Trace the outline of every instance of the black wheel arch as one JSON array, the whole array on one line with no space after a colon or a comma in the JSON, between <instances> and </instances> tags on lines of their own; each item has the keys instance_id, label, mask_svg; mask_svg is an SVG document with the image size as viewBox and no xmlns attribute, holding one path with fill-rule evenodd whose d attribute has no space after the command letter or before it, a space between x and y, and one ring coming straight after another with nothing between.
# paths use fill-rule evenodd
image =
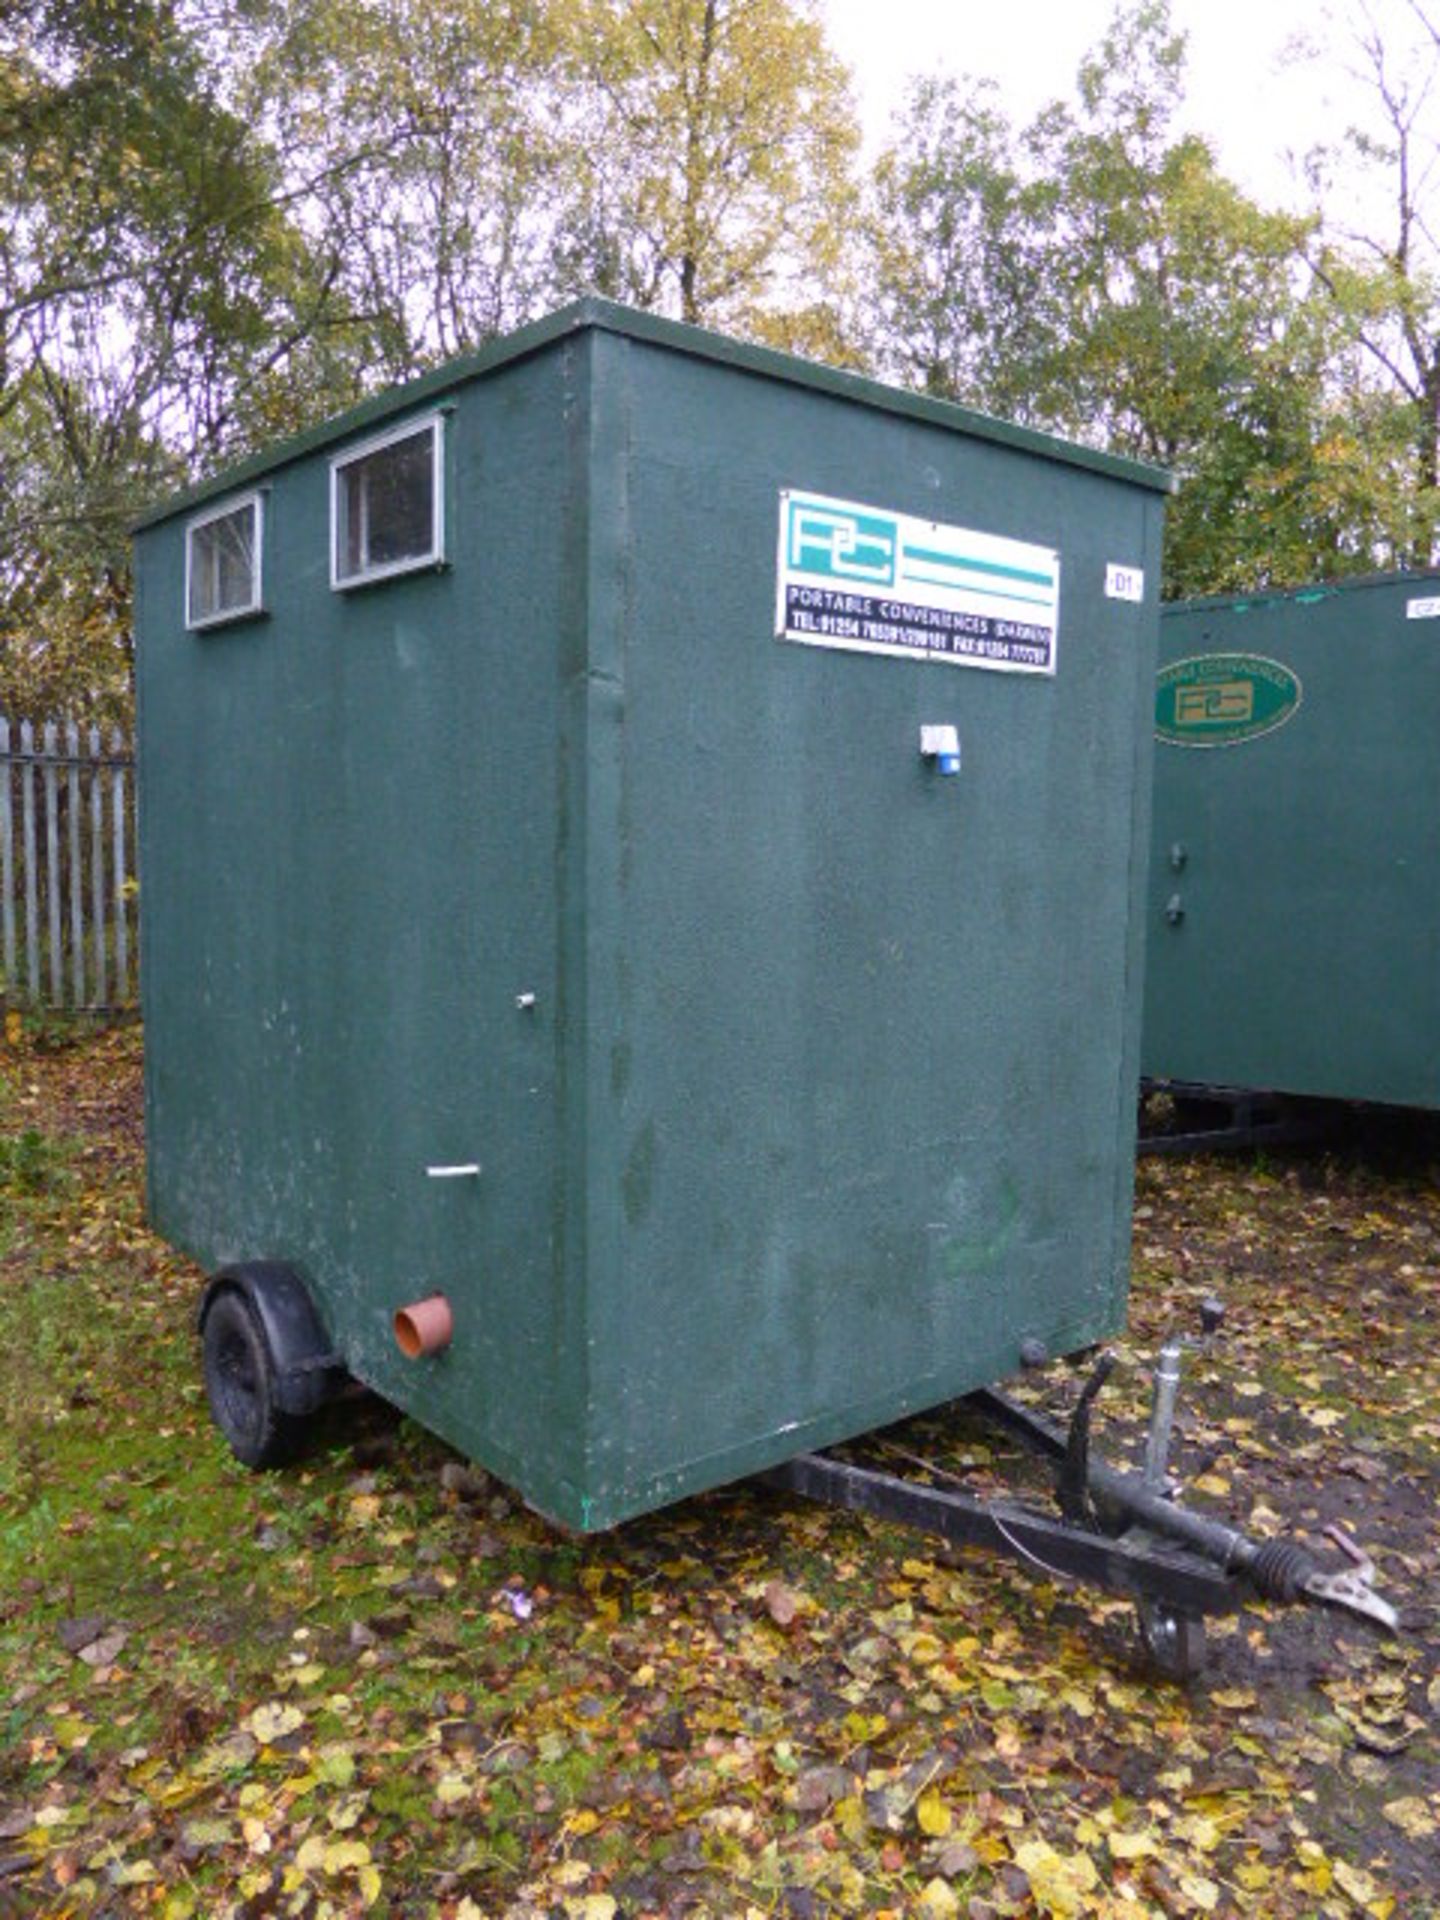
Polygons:
<instances>
[{"instance_id":1,"label":"black wheel arch","mask_svg":"<svg viewBox=\"0 0 1440 1920\"><path fill-rule=\"evenodd\" d=\"M203 1338L206 1321L216 1300L228 1292L244 1298L260 1324L273 1364L276 1409L288 1416L301 1417L315 1412L334 1394L345 1378L345 1369L330 1340L308 1287L293 1267L277 1260L234 1263L219 1269L206 1286L198 1311L197 1328Z\"/></svg>"}]
</instances>

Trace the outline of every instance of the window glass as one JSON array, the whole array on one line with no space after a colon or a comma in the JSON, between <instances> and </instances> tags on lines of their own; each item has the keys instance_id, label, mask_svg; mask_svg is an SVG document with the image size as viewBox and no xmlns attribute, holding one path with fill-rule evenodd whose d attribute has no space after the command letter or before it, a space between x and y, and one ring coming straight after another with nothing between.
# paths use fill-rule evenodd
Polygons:
<instances>
[{"instance_id":1,"label":"window glass","mask_svg":"<svg viewBox=\"0 0 1440 1920\"><path fill-rule=\"evenodd\" d=\"M442 557L438 467L439 420L431 420L418 430L407 432L337 461L334 467L334 582L339 585L410 567L434 563Z\"/></svg>"},{"instance_id":2,"label":"window glass","mask_svg":"<svg viewBox=\"0 0 1440 1920\"><path fill-rule=\"evenodd\" d=\"M261 606L261 508L259 496L252 497L191 523L187 531L187 625L196 627L258 611Z\"/></svg>"}]
</instances>

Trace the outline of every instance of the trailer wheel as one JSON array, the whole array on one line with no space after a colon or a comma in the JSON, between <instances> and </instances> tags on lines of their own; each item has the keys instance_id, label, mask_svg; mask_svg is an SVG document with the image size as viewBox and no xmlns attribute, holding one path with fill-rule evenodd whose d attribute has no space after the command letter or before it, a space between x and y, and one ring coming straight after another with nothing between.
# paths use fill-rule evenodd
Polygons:
<instances>
[{"instance_id":1,"label":"trailer wheel","mask_svg":"<svg viewBox=\"0 0 1440 1920\"><path fill-rule=\"evenodd\" d=\"M1188 1681L1200 1672L1205 1662L1205 1625L1201 1617L1173 1612L1153 1601L1142 1599L1136 1603L1140 1633L1149 1660L1164 1677L1177 1681Z\"/></svg>"},{"instance_id":2,"label":"trailer wheel","mask_svg":"<svg viewBox=\"0 0 1440 1920\"><path fill-rule=\"evenodd\" d=\"M203 1325L203 1373L212 1418L238 1459L253 1470L283 1465L299 1450L304 1422L281 1411L277 1403L277 1367L261 1321L241 1292L228 1288L216 1293L208 1306Z\"/></svg>"}]
</instances>

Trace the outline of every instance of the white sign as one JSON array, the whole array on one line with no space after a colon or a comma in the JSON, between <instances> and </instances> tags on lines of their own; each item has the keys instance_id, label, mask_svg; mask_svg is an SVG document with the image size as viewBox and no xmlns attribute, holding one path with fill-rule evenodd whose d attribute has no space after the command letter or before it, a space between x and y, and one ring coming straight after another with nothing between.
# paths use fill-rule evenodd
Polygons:
<instances>
[{"instance_id":1,"label":"white sign","mask_svg":"<svg viewBox=\"0 0 1440 1920\"><path fill-rule=\"evenodd\" d=\"M1107 597L1134 603L1143 603L1145 587L1144 569L1109 562L1106 569L1105 592Z\"/></svg>"},{"instance_id":2,"label":"white sign","mask_svg":"<svg viewBox=\"0 0 1440 1920\"><path fill-rule=\"evenodd\" d=\"M776 637L802 644L998 670L1051 675L1055 673L1060 559L1054 550L847 501L786 490L780 494Z\"/></svg>"},{"instance_id":3,"label":"white sign","mask_svg":"<svg viewBox=\"0 0 1440 1920\"><path fill-rule=\"evenodd\" d=\"M1440 597L1426 597L1407 600L1406 614L1408 619L1427 619L1440 617Z\"/></svg>"}]
</instances>

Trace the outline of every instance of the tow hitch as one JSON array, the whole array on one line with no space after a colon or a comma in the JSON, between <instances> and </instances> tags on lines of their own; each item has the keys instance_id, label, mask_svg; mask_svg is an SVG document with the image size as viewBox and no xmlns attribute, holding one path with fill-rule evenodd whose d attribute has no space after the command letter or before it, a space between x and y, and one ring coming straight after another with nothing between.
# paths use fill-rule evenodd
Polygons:
<instances>
[{"instance_id":1,"label":"tow hitch","mask_svg":"<svg viewBox=\"0 0 1440 1920\"><path fill-rule=\"evenodd\" d=\"M1054 1466L1057 1517L1018 1500L983 1498L940 1476L921 1482L819 1453L799 1456L761 1476L770 1486L935 1533L954 1546L990 1547L1052 1576L1070 1579L1134 1598L1142 1639L1153 1663L1170 1678L1187 1679L1203 1665L1205 1616L1235 1610L1250 1596L1282 1603L1316 1603L1344 1611L1388 1632L1398 1631L1397 1611L1374 1590L1371 1560L1337 1526L1324 1531L1345 1565L1327 1566L1300 1544L1282 1539L1259 1541L1182 1505L1168 1467L1183 1351L1209 1340L1224 1320L1218 1301L1203 1305L1201 1342L1172 1337L1162 1348L1153 1373L1153 1395L1142 1469L1116 1469L1091 1455L1090 1420L1096 1398L1115 1365L1113 1354L1103 1354L1082 1391L1067 1429L994 1389L973 1393L963 1402Z\"/></svg>"}]
</instances>

